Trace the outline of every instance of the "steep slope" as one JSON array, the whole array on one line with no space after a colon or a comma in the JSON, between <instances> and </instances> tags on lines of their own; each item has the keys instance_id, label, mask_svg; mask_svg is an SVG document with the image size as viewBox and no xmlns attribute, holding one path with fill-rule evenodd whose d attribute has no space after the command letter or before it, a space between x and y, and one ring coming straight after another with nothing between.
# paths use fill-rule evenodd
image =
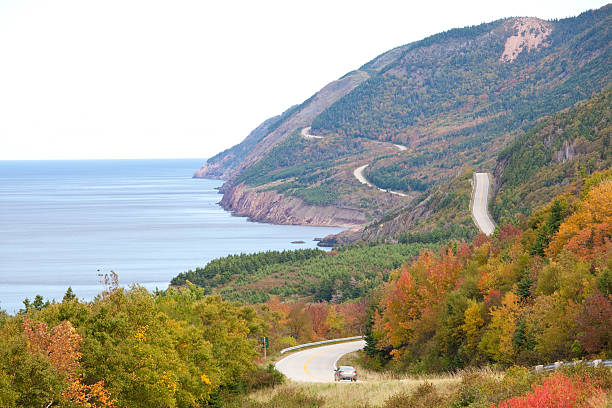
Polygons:
<instances>
[{"instance_id":1,"label":"steep slope","mask_svg":"<svg viewBox=\"0 0 612 408\"><path fill-rule=\"evenodd\" d=\"M296 129L309 125L314 118L334 102L368 78L368 73L361 71L356 71L330 83L306 101L289 109L279 116L269 119L257 128L240 144L219 154L208 160L206 164L194 174L194 177L201 178L217 177L219 173L218 168L223 168L223 178L228 179L244 170L257 161L276 144L281 141Z\"/></svg>"},{"instance_id":2,"label":"steep slope","mask_svg":"<svg viewBox=\"0 0 612 408\"><path fill-rule=\"evenodd\" d=\"M519 214L529 216L534 209L541 206L570 187L570 182L581 179L586 174L612 166L612 148L610 139L612 135L612 89L603 92L567 111L557 114L533 127L500 153L495 173L499 181L499 189L492 207L494 217L502 223L516 220Z\"/></svg>"},{"instance_id":3,"label":"steep slope","mask_svg":"<svg viewBox=\"0 0 612 408\"><path fill-rule=\"evenodd\" d=\"M533 211L569 189L580 188L577 184L586 175L612 166L612 87L571 108L544 119L522 135L499 154L494 174L496 195L490 207L492 215L499 225L529 217ZM380 220L371 223L359 230L346 231L326 238L322 242L326 245L337 245L358 240L375 241L394 239L404 242L434 242L452 237L468 239L477 233L470 219L468 206L471 189L469 182L472 173L468 171L449 183L444 183L436 187L429 196L424 195L412 205L388 214Z\"/></svg>"},{"instance_id":4,"label":"steep slope","mask_svg":"<svg viewBox=\"0 0 612 408\"><path fill-rule=\"evenodd\" d=\"M266 120L249 134L245 140L238 144L208 159L204 166L194 174L194 178L228 179L233 171L240 163L244 158L262 139L276 128L294 112L297 107L297 105L290 108L282 114Z\"/></svg>"},{"instance_id":5,"label":"steep slope","mask_svg":"<svg viewBox=\"0 0 612 408\"><path fill-rule=\"evenodd\" d=\"M453 205L443 196L454 183L465 184L468 170L494 171L499 153L543 117L567 108L612 84L612 5L597 10L586 12L577 17L556 21L545 21L533 18L513 18L446 32L391 50L327 86L301 105L293 108L272 124L265 124L251 139L260 141L227 159L232 153L222 154L217 167L225 167L221 174L211 162L197 175L204 177L223 175L228 180L223 189L223 205L236 213L267 222L333 225L362 225L371 220L374 224L364 229L354 229L341 240L397 238L401 232L435 234L437 229L448 229L452 218L456 230L452 235L469 236L475 232L469 224L469 208L446 216L450 208L455 209L469 189L462 188ZM367 165L362 175L376 187L360 183L353 175L354 169ZM310 132L323 138L304 138L299 131L310 125ZM394 195L379 189L399 191L406 196ZM405 146L405 150L398 151L394 144Z\"/></svg>"},{"instance_id":6,"label":"steep slope","mask_svg":"<svg viewBox=\"0 0 612 408\"><path fill-rule=\"evenodd\" d=\"M612 38L612 6L586 13L578 17L557 22L551 22L530 18L514 18L468 28L452 30L394 50L395 59L376 74L327 109L313 121L312 130L316 133L360 136L407 145L411 151L399 157L381 158L367 170L369 178L382 180L385 188L422 189L440 180L456 174L456 169L468 163L482 166L490 165L500 147L512 139L513 134L538 118L568 107L602 89L602 85L611 82L612 51L609 44ZM360 69L366 70L381 63L375 60Z\"/></svg>"}]
</instances>

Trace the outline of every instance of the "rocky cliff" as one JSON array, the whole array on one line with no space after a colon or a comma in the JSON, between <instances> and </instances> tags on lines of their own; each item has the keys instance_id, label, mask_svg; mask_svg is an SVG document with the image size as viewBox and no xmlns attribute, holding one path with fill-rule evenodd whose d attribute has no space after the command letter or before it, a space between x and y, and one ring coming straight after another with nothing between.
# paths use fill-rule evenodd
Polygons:
<instances>
[{"instance_id":1,"label":"rocky cliff","mask_svg":"<svg viewBox=\"0 0 612 408\"><path fill-rule=\"evenodd\" d=\"M223 197L220 203L223 208L238 216L247 216L250 220L278 224L324 226L350 227L367 222L367 218L363 212L348 208L339 208L335 206L318 206L308 204L298 197L286 197L274 191L259 191L242 185L234 187L225 187Z\"/></svg>"}]
</instances>

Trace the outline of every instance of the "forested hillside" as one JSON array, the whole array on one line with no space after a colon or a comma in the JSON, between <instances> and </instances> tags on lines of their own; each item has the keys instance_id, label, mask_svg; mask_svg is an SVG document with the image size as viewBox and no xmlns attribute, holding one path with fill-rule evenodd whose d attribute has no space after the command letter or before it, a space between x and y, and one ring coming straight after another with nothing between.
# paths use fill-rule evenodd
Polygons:
<instances>
[{"instance_id":1,"label":"forested hillside","mask_svg":"<svg viewBox=\"0 0 612 408\"><path fill-rule=\"evenodd\" d=\"M497 150L511 139L510 135L543 116L556 112L592 95L611 82L612 51L609 46L612 39L610 6L597 11L585 13L575 18L553 22L547 22L535 19L510 19L468 28L452 30L400 48L394 61L327 109L313 121L312 129L323 134L353 135L404 144L410 148L410 153L378 159L369 169L369 176L384 188L393 188L405 191L423 190L440 178L447 177L465 164L486 166ZM511 59L506 55L509 39L514 34L525 38L524 49ZM531 47L528 37L538 46ZM361 68L366 70L370 63Z\"/></svg>"},{"instance_id":2,"label":"forested hillside","mask_svg":"<svg viewBox=\"0 0 612 408\"><path fill-rule=\"evenodd\" d=\"M380 364L389 361L398 369L422 372L450 370L462 367L495 363L505 365L532 365L563 360L612 356L612 205L612 172L608 170L594 174L575 184L571 191L557 197L518 227L506 224L490 239L481 234L471 243L454 242L438 252L425 250L417 260L406 264L392 273L390 281L381 287L371 317L372 325L368 340L368 354Z\"/></svg>"},{"instance_id":3,"label":"forested hillside","mask_svg":"<svg viewBox=\"0 0 612 408\"><path fill-rule=\"evenodd\" d=\"M217 293L229 300L239 300L251 303L266 302L273 296L277 296L284 300L298 300L327 301L335 303L361 299L368 296L374 288L387 280L390 271L416 256L425 246L421 244L401 244L399 245L369 245L346 247L328 253L320 250L304 250L234 255L214 260L202 268L180 274L171 281L172 285L181 285L188 281L203 287L206 293Z\"/></svg>"},{"instance_id":4,"label":"forested hillside","mask_svg":"<svg viewBox=\"0 0 612 408\"><path fill-rule=\"evenodd\" d=\"M420 205L470 170L494 171L500 153L539 121L607 89L612 82L612 5L554 22L527 17L511 18L442 33L390 50L323 89L334 97L324 98L323 92L285 113L280 120L268 126L262 134L279 125L251 149L254 153L244 152L248 158L232 175L222 189L225 209L265 222L331 225L363 225L373 221L376 226L388 219L387 214L410 214L410 222L399 222L405 226L421 226L414 230L389 229L387 237L382 236L386 228L365 228L361 233L349 232L335 241L344 242L359 239L397 239L400 233L433 233L435 229L446 224L447 217L430 206L424 210ZM366 164L363 175L375 188L359 182L353 172ZM315 138L303 136L302 129L310 125ZM400 191L404 196L379 190ZM338 218L330 207L344 214ZM465 230L458 236L469 237ZM318 218L311 214L326 214ZM423 223L425 214L430 221Z\"/></svg>"},{"instance_id":5,"label":"forested hillside","mask_svg":"<svg viewBox=\"0 0 612 408\"><path fill-rule=\"evenodd\" d=\"M500 222L516 221L519 215L530 215L533 210L569 188L572 183L592 172L612 166L612 149L610 141L612 134L612 90L609 89L565 112L560 113L540 123L520 137L500 153L495 174L499 179L499 189L493 202L492 211L494 218Z\"/></svg>"}]
</instances>

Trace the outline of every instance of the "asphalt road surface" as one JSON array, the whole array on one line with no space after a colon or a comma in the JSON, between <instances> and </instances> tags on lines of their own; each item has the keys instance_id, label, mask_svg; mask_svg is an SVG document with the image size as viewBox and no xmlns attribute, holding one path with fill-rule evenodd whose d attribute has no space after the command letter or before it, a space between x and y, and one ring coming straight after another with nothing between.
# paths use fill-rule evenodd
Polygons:
<instances>
[{"instance_id":1,"label":"asphalt road surface","mask_svg":"<svg viewBox=\"0 0 612 408\"><path fill-rule=\"evenodd\" d=\"M318 347L296 352L282 359L275 364L276 368L290 379L295 381L304 382L334 382L334 371L336 367L336 363L342 355L362 349L366 345L364 340L355 341L324 346Z\"/></svg>"},{"instance_id":2,"label":"asphalt road surface","mask_svg":"<svg viewBox=\"0 0 612 408\"><path fill-rule=\"evenodd\" d=\"M488 205L489 187L490 181L487 173L474 173L474 179L475 183L474 190L474 196L472 208L472 213L476 224L480 231L487 235L491 235L494 232L495 226L488 212Z\"/></svg>"},{"instance_id":3,"label":"asphalt road surface","mask_svg":"<svg viewBox=\"0 0 612 408\"><path fill-rule=\"evenodd\" d=\"M374 186L368 181L363 173L365 169L369 164L367 164L356 168L353 172L354 176L363 184L366 184L367 186L379 188L377 189L384 192L389 192L389 193L403 197L406 197L407 195L403 193L396 191L391 190L387 190Z\"/></svg>"},{"instance_id":4,"label":"asphalt road surface","mask_svg":"<svg viewBox=\"0 0 612 408\"><path fill-rule=\"evenodd\" d=\"M311 128L310 125L309 127L303 128L301 131L301 135L306 138L313 139L323 139L323 137L321 136L313 135L309 133Z\"/></svg>"}]
</instances>

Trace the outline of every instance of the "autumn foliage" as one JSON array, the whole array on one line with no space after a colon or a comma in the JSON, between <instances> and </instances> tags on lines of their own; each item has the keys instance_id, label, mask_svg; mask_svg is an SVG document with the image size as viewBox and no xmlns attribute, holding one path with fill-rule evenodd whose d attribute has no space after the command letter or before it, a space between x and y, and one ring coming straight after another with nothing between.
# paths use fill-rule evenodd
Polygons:
<instances>
[{"instance_id":1,"label":"autumn foliage","mask_svg":"<svg viewBox=\"0 0 612 408\"><path fill-rule=\"evenodd\" d=\"M589 402L598 400L605 396L605 392L597 386L586 380L578 378L569 378L561 373L557 373L549 377L544 379L541 385L534 385L532 391L522 396L512 398L497 404L497 408L569 408L594 407ZM491 408L495 408L493 404Z\"/></svg>"},{"instance_id":2,"label":"autumn foliage","mask_svg":"<svg viewBox=\"0 0 612 408\"><path fill-rule=\"evenodd\" d=\"M116 401L110 397L110 393L104 387L103 379L91 385L83 384L82 379L78 372L81 357L80 348L82 339L69 321L64 321L49 331L47 324L40 322L36 323L25 317L23 325L23 333L27 340L30 352L42 354L58 372L65 375L67 386L61 395L63 401L73 403L80 407L95 408L106 408L113 407Z\"/></svg>"},{"instance_id":3,"label":"autumn foliage","mask_svg":"<svg viewBox=\"0 0 612 408\"><path fill-rule=\"evenodd\" d=\"M518 227L510 225L502 226L492 238L480 235L470 244L453 242L438 253L424 251L418 259L404 265L391 274L389 282L377 293L367 349L371 357L391 360L396 367L418 372L444 370L491 363L532 365L579 358L612 358L612 175L608 172L594 174L582 183L582 188L557 198Z\"/></svg>"}]
</instances>

